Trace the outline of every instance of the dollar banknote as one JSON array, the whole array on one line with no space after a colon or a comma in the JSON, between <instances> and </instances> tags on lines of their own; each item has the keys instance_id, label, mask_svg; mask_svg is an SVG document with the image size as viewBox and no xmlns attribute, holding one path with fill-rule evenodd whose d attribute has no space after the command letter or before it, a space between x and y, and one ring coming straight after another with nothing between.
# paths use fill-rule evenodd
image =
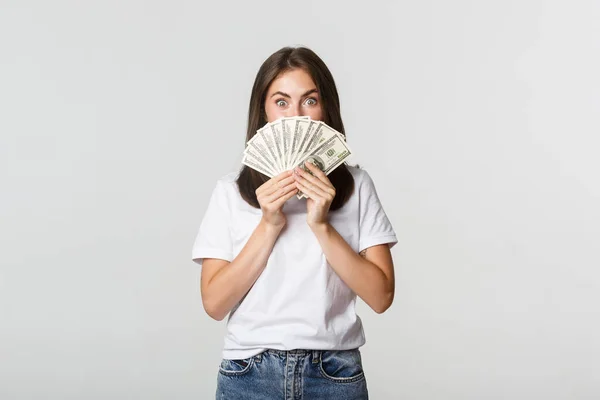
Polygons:
<instances>
[{"instance_id":1,"label":"dollar banknote","mask_svg":"<svg viewBox=\"0 0 600 400\"><path fill-rule=\"evenodd\" d=\"M316 166L327 175L328 175L353 154L347 145L342 135L335 134L323 141L315 148L307 153L298 161L297 166L307 172L312 173L305 164L308 162ZM297 195L298 198L306 197L305 193L299 192Z\"/></svg>"},{"instance_id":2,"label":"dollar banknote","mask_svg":"<svg viewBox=\"0 0 600 400\"><path fill-rule=\"evenodd\" d=\"M251 168L270 178L284 171L293 169L297 166L309 172L305 165L307 161L318 167L327 175L345 161L352 153L346 142L345 136L322 121L311 120L308 116L285 117L273 121L258 129L256 133L247 143L243 154L242 163ZM297 193L298 198L307 197L302 193Z\"/></svg>"}]
</instances>

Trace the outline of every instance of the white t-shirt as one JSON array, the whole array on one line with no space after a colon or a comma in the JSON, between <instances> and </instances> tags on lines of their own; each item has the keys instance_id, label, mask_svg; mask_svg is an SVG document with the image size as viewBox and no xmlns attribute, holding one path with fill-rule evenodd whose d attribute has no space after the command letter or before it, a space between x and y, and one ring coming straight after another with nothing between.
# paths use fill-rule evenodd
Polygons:
<instances>
[{"instance_id":1,"label":"white t-shirt","mask_svg":"<svg viewBox=\"0 0 600 400\"><path fill-rule=\"evenodd\" d=\"M251 289L229 314L222 356L226 359L243 359L257 354L268 348L283 350L301 349L322 350L343 350L357 348L366 343L361 320L355 313L356 295L338 276L328 263L317 239L306 222L306 200L293 196L283 207L288 222L277 240L265 268ZM239 254L261 219L262 211L251 206L242 199L236 184L238 173L231 173L217 181L193 247L192 259L201 266L203 258L215 258L231 261ZM390 247L397 243L396 235L380 202L372 180L364 169L347 166L355 180L355 191L345 205L338 210L329 212L329 222L357 253L371 246L388 243Z\"/></svg>"}]
</instances>

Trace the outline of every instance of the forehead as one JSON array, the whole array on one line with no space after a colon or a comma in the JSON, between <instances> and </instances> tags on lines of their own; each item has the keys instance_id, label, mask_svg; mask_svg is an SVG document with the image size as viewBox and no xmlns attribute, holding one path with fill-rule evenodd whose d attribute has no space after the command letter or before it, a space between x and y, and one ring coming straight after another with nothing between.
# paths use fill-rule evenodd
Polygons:
<instances>
[{"instance_id":1,"label":"forehead","mask_svg":"<svg viewBox=\"0 0 600 400\"><path fill-rule=\"evenodd\" d=\"M293 69L281 73L271 84L268 91L270 93L280 91L291 94L295 92L304 92L308 90L316 88L316 86L311 76L304 69Z\"/></svg>"}]
</instances>

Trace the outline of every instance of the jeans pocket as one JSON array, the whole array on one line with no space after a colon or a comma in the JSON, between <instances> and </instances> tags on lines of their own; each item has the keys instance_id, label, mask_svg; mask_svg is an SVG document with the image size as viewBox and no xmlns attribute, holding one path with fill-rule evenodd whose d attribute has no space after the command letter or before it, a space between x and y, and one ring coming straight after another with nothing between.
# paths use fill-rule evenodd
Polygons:
<instances>
[{"instance_id":1,"label":"jeans pocket","mask_svg":"<svg viewBox=\"0 0 600 400\"><path fill-rule=\"evenodd\" d=\"M254 357L250 357L250 358L230 360L231 359L222 359L219 368L219 372L224 375L229 376L239 376L244 375L250 371L252 366L254 363Z\"/></svg>"},{"instance_id":2,"label":"jeans pocket","mask_svg":"<svg viewBox=\"0 0 600 400\"><path fill-rule=\"evenodd\" d=\"M353 349L351 350L338 350L322 351L319 365L321 375L330 380L342 383L349 383L364 379L364 371L363 371L361 355L359 349Z\"/></svg>"}]
</instances>

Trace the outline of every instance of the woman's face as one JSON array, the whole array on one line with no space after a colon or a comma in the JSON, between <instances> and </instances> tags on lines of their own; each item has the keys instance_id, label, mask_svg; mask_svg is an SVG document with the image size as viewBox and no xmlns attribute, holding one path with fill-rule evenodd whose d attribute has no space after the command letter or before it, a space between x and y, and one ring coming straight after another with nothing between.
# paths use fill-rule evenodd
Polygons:
<instances>
[{"instance_id":1,"label":"woman's face","mask_svg":"<svg viewBox=\"0 0 600 400\"><path fill-rule=\"evenodd\" d=\"M265 110L268 123L283 117L302 116L308 116L314 120L321 120L322 112L319 95L315 84L309 74L302 69L298 68L284 72L272 82L267 92L265 103Z\"/></svg>"}]
</instances>

